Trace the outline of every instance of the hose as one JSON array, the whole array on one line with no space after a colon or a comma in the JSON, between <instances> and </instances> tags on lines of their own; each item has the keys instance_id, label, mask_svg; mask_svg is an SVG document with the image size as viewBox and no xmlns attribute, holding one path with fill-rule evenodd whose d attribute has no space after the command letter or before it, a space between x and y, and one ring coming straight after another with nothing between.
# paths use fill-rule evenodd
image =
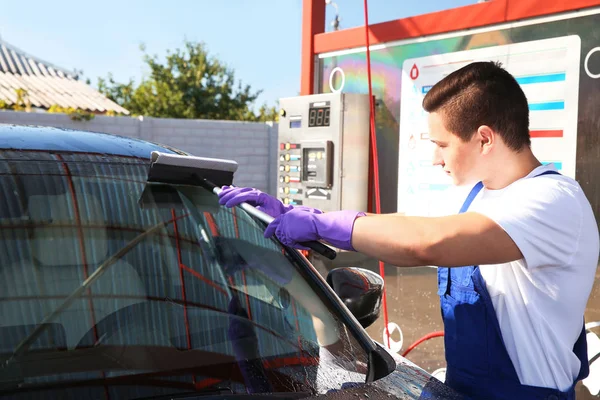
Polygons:
<instances>
[{"instance_id":1,"label":"hose","mask_svg":"<svg viewBox=\"0 0 600 400\"><path fill-rule=\"evenodd\" d=\"M445 332L441 331L437 331L426 335L422 337L408 347L406 351L402 354L402 357L406 357L410 352L420 344L423 342L436 337L443 337Z\"/></svg>"},{"instance_id":2,"label":"hose","mask_svg":"<svg viewBox=\"0 0 600 400\"><path fill-rule=\"evenodd\" d=\"M372 164L374 184L375 200L375 214L381 214L380 199L379 176L378 154L375 126L375 113L372 89L370 57L369 25L368 20L368 1L364 0L365 31L368 85L370 108L370 134L372 153ZM387 347L390 348L390 335L388 325L388 315L386 293L386 287L384 286L382 301L384 324L384 334L387 339ZM379 261L379 272L381 277L385 280L384 262Z\"/></svg>"}]
</instances>

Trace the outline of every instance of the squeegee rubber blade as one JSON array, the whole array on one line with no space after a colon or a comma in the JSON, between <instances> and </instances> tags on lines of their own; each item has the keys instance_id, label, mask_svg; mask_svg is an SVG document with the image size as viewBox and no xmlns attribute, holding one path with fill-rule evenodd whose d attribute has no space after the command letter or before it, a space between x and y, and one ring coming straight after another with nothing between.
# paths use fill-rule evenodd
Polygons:
<instances>
[{"instance_id":1,"label":"squeegee rubber blade","mask_svg":"<svg viewBox=\"0 0 600 400\"><path fill-rule=\"evenodd\" d=\"M148 181L153 182L157 182L187 185L199 185L199 179L205 179L213 183L219 187L226 185L231 185L233 181L233 173L228 171L198 168L183 167L164 164L155 164L151 166L148 176Z\"/></svg>"}]
</instances>

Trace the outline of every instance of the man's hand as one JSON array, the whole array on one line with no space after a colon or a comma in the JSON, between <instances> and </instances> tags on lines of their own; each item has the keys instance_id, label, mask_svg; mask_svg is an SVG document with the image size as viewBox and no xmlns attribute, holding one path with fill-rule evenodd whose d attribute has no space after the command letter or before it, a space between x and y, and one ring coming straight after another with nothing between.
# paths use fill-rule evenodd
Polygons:
<instances>
[{"instance_id":1,"label":"man's hand","mask_svg":"<svg viewBox=\"0 0 600 400\"><path fill-rule=\"evenodd\" d=\"M277 199L256 189L247 187L236 187L224 186L219 194L219 203L229 208L234 207L244 202L256 207L260 210L275 218L291 209L291 206L286 206Z\"/></svg>"},{"instance_id":2,"label":"man's hand","mask_svg":"<svg viewBox=\"0 0 600 400\"><path fill-rule=\"evenodd\" d=\"M338 248L346 250L354 251L351 241L354 222L357 218L365 215L366 213L347 210L317 214L304 211L305 210L294 209L276 218L267 228L264 235L267 238L275 234L278 239L285 245L296 248L307 249L298 243L309 241L323 240Z\"/></svg>"},{"instance_id":3,"label":"man's hand","mask_svg":"<svg viewBox=\"0 0 600 400\"><path fill-rule=\"evenodd\" d=\"M321 213L321 210L303 206L284 205L281 201L257 189L246 187L237 187L223 186L222 190L219 194L219 203L229 208L234 207L244 202L249 204L275 218L293 209L299 209L314 213Z\"/></svg>"}]
</instances>

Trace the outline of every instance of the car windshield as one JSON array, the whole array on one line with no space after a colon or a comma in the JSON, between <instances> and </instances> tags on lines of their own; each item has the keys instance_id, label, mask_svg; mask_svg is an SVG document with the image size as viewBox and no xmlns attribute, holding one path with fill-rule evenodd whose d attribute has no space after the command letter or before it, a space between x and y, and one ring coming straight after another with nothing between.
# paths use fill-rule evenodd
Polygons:
<instances>
[{"instance_id":1,"label":"car windshield","mask_svg":"<svg viewBox=\"0 0 600 400\"><path fill-rule=\"evenodd\" d=\"M237 393L290 392L322 393L366 380L366 353L311 280L304 267L275 240L263 238L263 225L240 209L219 207L217 196L199 187L146 183L149 160L88 154L53 154L44 152L0 151L0 394L38 393L41 397L69 395L79 398L139 398L195 391Z\"/></svg>"}]
</instances>

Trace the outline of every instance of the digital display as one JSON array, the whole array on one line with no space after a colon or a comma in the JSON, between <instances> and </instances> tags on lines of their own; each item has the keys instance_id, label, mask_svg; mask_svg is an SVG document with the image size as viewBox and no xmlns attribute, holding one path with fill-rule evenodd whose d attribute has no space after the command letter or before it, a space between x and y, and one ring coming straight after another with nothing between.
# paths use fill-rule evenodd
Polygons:
<instances>
[{"instance_id":1,"label":"digital display","mask_svg":"<svg viewBox=\"0 0 600 400\"><path fill-rule=\"evenodd\" d=\"M289 125L290 129L301 128L301 120L299 119L295 119L297 120L290 120L290 121Z\"/></svg>"},{"instance_id":2,"label":"digital display","mask_svg":"<svg viewBox=\"0 0 600 400\"><path fill-rule=\"evenodd\" d=\"M309 127L324 127L330 125L330 107L310 107L309 110Z\"/></svg>"}]
</instances>

